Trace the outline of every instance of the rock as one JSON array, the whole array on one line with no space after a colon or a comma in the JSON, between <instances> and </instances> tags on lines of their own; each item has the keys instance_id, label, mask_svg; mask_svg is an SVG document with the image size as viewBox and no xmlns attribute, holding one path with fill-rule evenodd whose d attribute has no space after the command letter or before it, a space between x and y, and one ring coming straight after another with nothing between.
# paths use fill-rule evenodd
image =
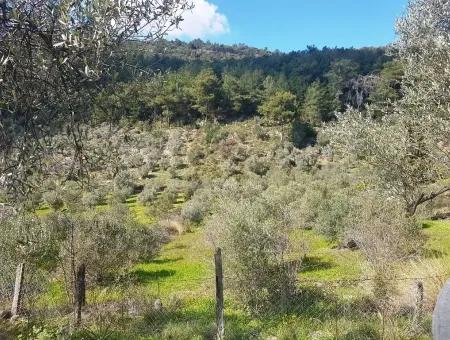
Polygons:
<instances>
[{"instance_id":1,"label":"rock","mask_svg":"<svg viewBox=\"0 0 450 340\"><path fill-rule=\"evenodd\" d=\"M11 319L12 315L11 311L9 310L3 310L5 311L0 311L0 319L5 320Z\"/></svg>"},{"instance_id":2,"label":"rock","mask_svg":"<svg viewBox=\"0 0 450 340\"><path fill-rule=\"evenodd\" d=\"M348 240L346 244L346 248L353 250L359 249L357 244L354 240L350 239L352 240Z\"/></svg>"},{"instance_id":3,"label":"rock","mask_svg":"<svg viewBox=\"0 0 450 340\"><path fill-rule=\"evenodd\" d=\"M358 250L359 248L355 240L351 239L346 239L348 240L344 240L338 247L339 249L343 249Z\"/></svg>"},{"instance_id":4,"label":"rock","mask_svg":"<svg viewBox=\"0 0 450 340\"><path fill-rule=\"evenodd\" d=\"M157 311L161 311L163 306L162 305L162 301L160 299L156 299L154 303L154 310Z\"/></svg>"}]
</instances>

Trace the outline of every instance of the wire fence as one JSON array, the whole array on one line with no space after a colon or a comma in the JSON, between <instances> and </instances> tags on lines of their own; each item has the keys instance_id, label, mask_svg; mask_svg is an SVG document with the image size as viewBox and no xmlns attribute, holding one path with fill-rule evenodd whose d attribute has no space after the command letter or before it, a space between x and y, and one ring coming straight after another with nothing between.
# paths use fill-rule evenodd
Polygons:
<instances>
[{"instance_id":1,"label":"wire fence","mask_svg":"<svg viewBox=\"0 0 450 340\"><path fill-rule=\"evenodd\" d=\"M295 284L295 289L289 297L261 307L256 311L243 302L234 277L224 275L222 279L223 287L224 338L231 339L430 339L432 313L439 291L447 279L447 275L437 276L409 277L403 276L385 277L381 289L378 277L367 277L352 279L318 280L299 277ZM25 272L19 318L19 330L8 327L8 333L1 333L2 325L12 325L11 321L1 321L0 326L0 338L19 332L36 332L35 327L31 330L23 325L45 325L56 335L63 338L74 332L89 334L89 338L124 339L145 336L155 339L214 339L218 337L217 310L217 275L178 279L168 279L162 276L147 278L145 282L130 283L126 282L105 286L88 287L85 304L82 309L81 324L77 326L73 323L74 307L70 293L58 280L41 274ZM13 281L8 285L3 282L0 299L0 309L7 310L14 296L14 275L7 275L2 278ZM25 338L33 338L31 333L26 333Z\"/></svg>"}]
</instances>

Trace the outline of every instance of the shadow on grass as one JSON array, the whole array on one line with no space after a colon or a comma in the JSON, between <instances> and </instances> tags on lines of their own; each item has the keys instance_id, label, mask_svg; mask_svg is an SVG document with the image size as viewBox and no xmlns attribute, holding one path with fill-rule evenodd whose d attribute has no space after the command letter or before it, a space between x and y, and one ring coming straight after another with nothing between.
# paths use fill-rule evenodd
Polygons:
<instances>
[{"instance_id":1,"label":"shadow on grass","mask_svg":"<svg viewBox=\"0 0 450 340\"><path fill-rule=\"evenodd\" d=\"M334 263L330 261L325 261L319 257L313 256L308 256L304 258L300 272L303 273L310 272L314 272L332 268L336 266L335 265Z\"/></svg>"},{"instance_id":2,"label":"shadow on grass","mask_svg":"<svg viewBox=\"0 0 450 340\"><path fill-rule=\"evenodd\" d=\"M162 279L170 277L176 274L176 270L162 270L154 271L138 270L134 270L133 273L139 283L148 283L154 281L158 281Z\"/></svg>"},{"instance_id":3,"label":"shadow on grass","mask_svg":"<svg viewBox=\"0 0 450 340\"><path fill-rule=\"evenodd\" d=\"M428 229L432 227L433 226L432 223L425 222L423 223L422 224L422 229Z\"/></svg>"},{"instance_id":4,"label":"shadow on grass","mask_svg":"<svg viewBox=\"0 0 450 340\"><path fill-rule=\"evenodd\" d=\"M127 205L128 204L133 204L137 203L137 197L135 196L133 196L129 198L126 200Z\"/></svg>"},{"instance_id":5,"label":"shadow on grass","mask_svg":"<svg viewBox=\"0 0 450 340\"><path fill-rule=\"evenodd\" d=\"M156 259L149 261L149 263L156 264L163 264L174 263L179 261L183 259L182 257L176 257L178 258L169 259L171 258L157 259Z\"/></svg>"},{"instance_id":6,"label":"shadow on grass","mask_svg":"<svg viewBox=\"0 0 450 340\"><path fill-rule=\"evenodd\" d=\"M178 250L186 249L189 247L184 244L178 244L176 245L172 245L169 247L167 247L167 250L173 250L180 249Z\"/></svg>"}]
</instances>

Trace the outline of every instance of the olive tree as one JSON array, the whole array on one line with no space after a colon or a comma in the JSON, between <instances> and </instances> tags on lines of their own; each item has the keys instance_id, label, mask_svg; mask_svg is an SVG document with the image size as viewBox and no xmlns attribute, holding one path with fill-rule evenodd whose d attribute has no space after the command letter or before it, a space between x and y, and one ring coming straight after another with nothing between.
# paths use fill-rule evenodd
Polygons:
<instances>
[{"instance_id":1,"label":"olive tree","mask_svg":"<svg viewBox=\"0 0 450 340\"><path fill-rule=\"evenodd\" d=\"M208 228L214 245L223 248L224 262L231 287L252 313L259 313L276 308L287 308L290 301L294 294L300 255L293 251L293 245L289 238L289 231L293 225L289 207L284 200L271 195L264 195L261 191L249 197L244 186L241 193L226 194L226 191L217 200L217 209L213 216L208 222Z\"/></svg>"},{"instance_id":2,"label":"olive tree","mask_svg":"<svg viewBox=\"0 0 450 340\"><path fill-rule=\"evenodd\" d=\"M435 116L429 115L418 116L413 114L403 114L395 113L386 115L379 120L372 117L373 108L369 108L364 114L355 110L350 110L339 116L337 123L328 127L327 131L331 138L331 146L349 156L361 166L366 166L368 176L377 187L403 200L404 206L408 214L413 215L419 206L450 190L449 186L442 181L450 176L449 159L445 144L449 131L448 121Z\"/></svg>"},{"instance_id":3,"label":"olive tree","mask_svg":"<svg viewBox=\"0 0 450 340\"><path fill-rule=\"evenodd\" d=\"M448 119L450 111L449 103L450 93L450 14L450 3L445 0L414 0L409 3L408 11L399 21L397 27L399 38L394 47L400 59L404 65L404 97L399 108L400 111L411 111L423 115L431 114Z\"/></svg>"},{"instance_id":4,"label":"olive tree","mask_svg":"<svg viewBox=\"0 0 450 340\"><path fill-rule=\"evenodd\" d=\"M346 219L347 224L346 233L347 238L353 240L364 256L374 276L374 293L378 303L385 303L395 291L395 282L391 279L394 275L395 266L411 259L419 253L424 243L424 238L421 232L421 225L412 217L404 215L402 202L393 197L386 196L382 193L370 190L362 192L352 199L352 208Z\"/></svg>"},{"instance_id":5,"label":"olive tree","mask_svg":"<svg viewBox=\"0 0 450 340\"><path fill-rule=\"evenodd\" d=\"M399 21L398 26L399 39L394 46L404 70L402 90L404 96L390 107L370 107L365 114L352 109L339 116L336 124L328 128L332 145L366 163L377 179L380 187L403 199L408 214L412 215L416 213L418 207L449 191L450 187L444 180L450 176L449 142L450 130L450 79L450 19L449 15L450 5L448 1L440 0L416 0L410 2L407 12Z\"/></svg>"},{"instance_id":6,"label":"olive tree","mask_svg":"<svg viewBox=\"0 0 450 340\"><path fill-rule=\"evenodd\" d=\"M75 151L72 157L79 163L87 162L83 155L84 131L79 123L86 121L91 112L92 101L98 91L117 78L118 71L127 66L127 52L139 45L137 41L151 41L159 38L180 23L182 13L191 7L189 0L88 0L64 1L0 0L0 128L0 174L2 182L17 190L23 188L30 174L38 170L42 153L51 142L51 136L58 132L63 132L70 136Z\"/></svg>"}]
</instances>

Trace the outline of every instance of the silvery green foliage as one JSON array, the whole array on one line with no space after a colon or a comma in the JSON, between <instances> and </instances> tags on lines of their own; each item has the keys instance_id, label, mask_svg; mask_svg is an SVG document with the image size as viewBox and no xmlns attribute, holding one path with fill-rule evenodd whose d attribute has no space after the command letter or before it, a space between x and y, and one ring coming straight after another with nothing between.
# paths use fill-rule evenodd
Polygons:
<instances>
[{"instance_id":1,"label":"silvery green foliage","mask_svg":"<svg viewBox=\"0 0 450 340\"><path fill-rule=\"evenodd\" d=\"M232 181L223 184L222 195L216 199L217 203L212 217L208 221L208 227L210 238L214 245L223 249L224 261L228 275L227 281L241 300L252 312L259 313L270 310L275 305L279 308L287 307L288 301L295 292L295 283L299 261L292 253L293 247L288 236L293 224L291 209L287 203L291 200L293 192L274 189L270 190L263 187L255 188L251 181L237 188ZM298 252L294 254L301 256Z\"/></svg>"},{"instance_id":2,"label":"silvery green foliage","mask_svg":"<svg viewBox=\"0 0 450 340\"><path fill-rule=\"evenodd\" d=\"M352 200L353 209L349 210L349 215L347 219L348 227L346 231L346 236L350 239L354 240L365 256L370 264L374 267L387 267L398 261L403 261L416 254L420 249L423 239L420 234L421 225L416 222L414 218L405 216L402 203L394 198L386 196L379 192L370 191L366 191L361 193L360 197Z\"/></svg>"},{"instance_id":3,"label":"silvery green foliage","mask_svg":"<svg viewBox=\"0 0 450 340\"><path fill-rule=\"evenodd\" d=\"M414 214L419 205L450 189L444 185L439 185L440 181L450 175L450 165L446 142L449 131L448 121L432 114L419 115L414 112L394 113L387 114L380 119L372 119L373 108L369 107L367 112L362 113L352 109L338 116L337 122L327 128L331 144L334 148L349 156L354 160L367 165L370 176L376 178L376 184L391 194L402 199L409 213Z\"/></svg>"},{"instance_id":4,"label":"silvery green foliage","mask_svg":"<svg viewBox=\"0 0 450 340\"><path fill-rule=\"evenodd\" d=\"M49 137L57 132L65 132L71 139L76 161L83 162L83 133L77 123L88 120L95 94L112 81L125 64L131 40L139 39L146 41L157 39L180 23L182 13L192 6L187 0L115 0L93 1L78 0L72 1L1 0L0 5L0 98L0 177L7 185L23 194L21 187L25 185L30 173L40 170L40 158L50 143Z\"/></svg>"},{"instance_id":5,"label":"silvery green foliage","mask_svg":"<svg viewBox=\"0 0 450 340\"><path fill-rule=\"evenodd\" d=\"M416 112L422 115L432 114L448 119L450 111L449 101L450 95L450 2L446 0L412 0L409 5L407 13L399 20L397 27L399 39L394 46L400 59L405 64L404 90L405 94L402 104L398 109L402 112Z\"/></svg>"},{"instance_id":6,"label":"silvery green foliage","mask_svg":"<svg viewBox=\"0 0 450 340\"><path fill-rule=\"evenodd\" d=\"M14 283L16 268L19 263L24 262L27 275L26 280L27 298L33 298L36 293L44 291L46 288L48 276L43 275L43 270L53 269L56 265L56 256L58 252L58 246L54 244L53 230L43 228L39 219L35 215L18 213L10 215L1 220L0 247L0 300L9 299L11 294Z\"/></svg>"},{"instance_id":7,"label":"silvery green foliage","mask_svg":"<svg viewBox=\"0 0 450 340\"><path fill-rule=\"evenodd\" d=\"M450 177L449 143L450 129L449 123L450 99L450 2L443 0L415 0L410 2L407 13L398 21L399 40L394 46L405 69L403 84L404 97L390 108L369 108L364 114L352 109L338 117L338 122L328 129L332 145L348 153L369 164L381 187L396 196L402 198L408 212L413 215L419 206L450 190L450 186L443 185L441 180ZM382 119L374 119L377 109L383 113Z\"/></svg>"},{"instance_id":8,"label":"silvery green foliage","mask_svg":"<svg viewBox=\"0 0 450 340\"><path fill-rule=\"evenodd\" d=\"M200 223L204 220L206 213L207 215L208 204L201 201L197 199L193 199L193 200L188 201L183 207L181 211L181 216L183 219L185 221L193 223Z\"/></svg>"}]
</instances>

